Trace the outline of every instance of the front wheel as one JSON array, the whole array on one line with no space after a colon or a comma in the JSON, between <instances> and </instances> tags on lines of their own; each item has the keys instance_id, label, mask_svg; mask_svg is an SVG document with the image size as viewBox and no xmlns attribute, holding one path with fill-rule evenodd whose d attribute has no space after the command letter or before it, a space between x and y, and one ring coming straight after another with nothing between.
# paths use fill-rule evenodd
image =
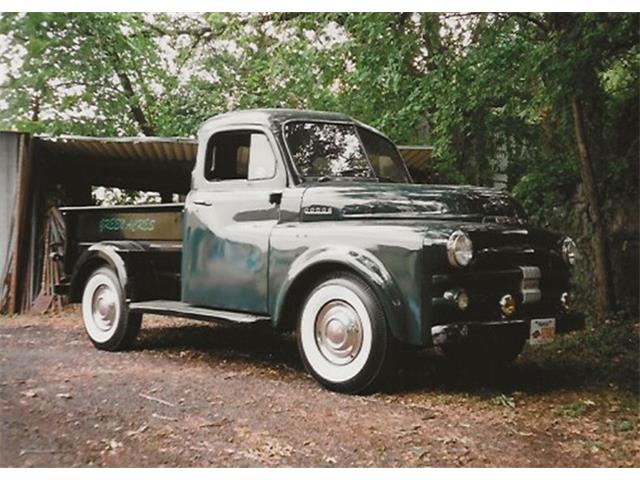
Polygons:
<instances>
[{"instance_id":1,"label":"front wheel","mask_svg":"<svg viewBox=\"0 0 640 480\"><path fill-rule=\"evenodd\" d=\"M387 328L383 309L371 288L357 276L346 272L342 272L327 276L318 282L308 295L303 305L297 328L298 347L305 366L315 379L329 389L345 393L361 393L376 387L389 370L393 356L390 348L393 340Z\"/></svg>"},{"instance_id":2,"label":"front wheel","mask_svg":"<svg viewBox=\"0 0 640 480\"><path fill-rule=\"evenodd\" d=\"M102 267L95 270L89 277L85 285L82 300L82 313L85 329L92 343L99 349L113 351L126 349L132 344L140 330L142 314L129 314L123 289L119 280L114 271L106 267Z\"/></svg>"}]
</instances>

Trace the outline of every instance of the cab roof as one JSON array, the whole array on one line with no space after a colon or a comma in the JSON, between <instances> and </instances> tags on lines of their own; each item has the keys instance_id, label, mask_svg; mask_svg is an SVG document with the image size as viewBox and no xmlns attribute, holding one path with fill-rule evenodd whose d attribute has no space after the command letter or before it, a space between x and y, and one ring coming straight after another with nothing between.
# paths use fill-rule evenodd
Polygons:
<instances>
[{"instance_id":1,"label":"cab roof","mask_svg":"<svg viewBox=\"0 0 640 480\"><path fill-rule=\"evenodd\" d=\"M324 121L325 122L347 122L357 124L362 124L349 116L341 113L307 110L285 109L272 108L274 109L257 109L233 111L215 116L204 122L201 127L201 130L210 130L220 125L249 124L261 125L270 127L275 124L279 125L287 121L296 120Z\"/></svg>"}]
</instances>

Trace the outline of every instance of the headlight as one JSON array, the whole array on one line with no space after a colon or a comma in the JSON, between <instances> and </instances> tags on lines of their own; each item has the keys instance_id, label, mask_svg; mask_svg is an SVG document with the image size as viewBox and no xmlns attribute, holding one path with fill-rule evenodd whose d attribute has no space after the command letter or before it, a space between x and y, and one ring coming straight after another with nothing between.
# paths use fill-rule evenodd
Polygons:
<instances>
[{"instance_id":1,"label":"headlight","mask_svg":"<svg viewBox=\"0 0 640 480\"><path fill-rule=\"evenodd\" d=\"M561 247L561 251L563 259L568 265L572 266L575 264L578 254L578 250L575 242L569 237L565 237L562 241Z\"/></svg>"},{"instance_id":2,"label":"headlight","mask_svg":"<svg viewBox=\"0 0 640 480\"><path fill-rule=\"evenodd\" d=\"M447 251L449 263L453 266L458 267L463 267L468 265L471 261L473 257L473 246L469 237L463 231L455 231L449 238L447 242Z\"/></svg>"}]
</instances>

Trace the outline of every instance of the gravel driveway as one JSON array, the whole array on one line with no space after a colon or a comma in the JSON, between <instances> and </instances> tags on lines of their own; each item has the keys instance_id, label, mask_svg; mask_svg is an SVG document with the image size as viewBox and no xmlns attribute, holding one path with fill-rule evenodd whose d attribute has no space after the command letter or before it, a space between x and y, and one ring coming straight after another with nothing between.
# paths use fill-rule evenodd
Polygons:
<instances>
[{"instance_id":1,"label":"gravel driveway","mask_svg":"<svg viewBox=\"0 0 640 480\"><path fill-rule=\"evenodd\" d=\"M497 378L472 379L446 369L441 360L422 353L409 355L387 391L364 397L335 394L322 389L304 372L292 337L278 335L264 327L226 327L145 316L143 331L134 351L111 353L95 350L85 336L77 309L71 309L63 315L0 317L0 466L442 466L640 466L637 396L620 390L615 384L597 386L589 376L577 375L575 364L565 364L562 353L552 353L544 362L533 360L527 352L509 372Z\"/></svg>"}]
</instances>

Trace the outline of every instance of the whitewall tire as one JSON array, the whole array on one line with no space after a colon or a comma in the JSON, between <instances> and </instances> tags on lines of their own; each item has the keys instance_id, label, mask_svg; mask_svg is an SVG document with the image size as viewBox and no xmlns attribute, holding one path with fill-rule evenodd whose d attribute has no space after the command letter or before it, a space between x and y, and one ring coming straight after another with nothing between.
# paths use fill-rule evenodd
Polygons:
<instances>
[{"instance_id":1,"label":"whitewall tire","mask_svg":"<svg viewBox=\"0 0 640 480\"><path fill-rule=\"evenodd\" d=\"M391 359L390 344L391 339L387 327L382 307L370 287L358 277L348 272L341 272L323 278L312 289L304 301L298 321L297 336L299 350L306 368L320 383L332 390L348 393L360 393L371 389L378 384L386 372Z\"/></svg>"},{"instance_id":2,"label":"whitewall tire","mask_svg":"<svg viewBox=\"0 0 640 480\"><path fill-rule=\"evenodd\" d=\"M82 313L85 330L91 341L97 348L112 351L125 349L130 346L139 332L141 323L141 314L128 314L125 295L120 282L114 271L106 267L102 267L95 270L88 278L84 288L82 299Z\"/></svg>"}]
</instances>

